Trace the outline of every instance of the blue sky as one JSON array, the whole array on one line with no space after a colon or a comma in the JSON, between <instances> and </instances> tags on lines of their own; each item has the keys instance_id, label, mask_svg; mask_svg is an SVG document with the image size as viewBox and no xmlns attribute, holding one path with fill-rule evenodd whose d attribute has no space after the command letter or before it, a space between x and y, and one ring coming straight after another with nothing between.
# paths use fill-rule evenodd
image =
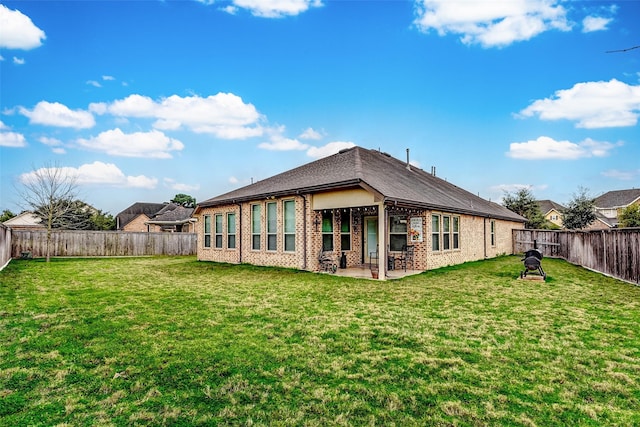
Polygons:
<instances>
[{"instance_id":1,"label":"blue sky","mask_svg":"<svg viewBox=\"0 0 640 427\"><path fill-rule=\"evenodd\" d=\"M212 0L210 1L0 1L0 208L21 212L19 188L30 172L41 167L61 167L76 176L81 199L113 215L137 201L163 202L182 192L204 200L355 145L379 149L403 160L409 147L412 164L429 171L434 165L439 176L486 199L498 200L507 192L527 185L536 197L566 204L582 186L595 196L607 191L640 187L640 49L611 53L606 51L640 46L640 2L559 1L555 0L463 1Z\"/></svg>"}]
</instances>

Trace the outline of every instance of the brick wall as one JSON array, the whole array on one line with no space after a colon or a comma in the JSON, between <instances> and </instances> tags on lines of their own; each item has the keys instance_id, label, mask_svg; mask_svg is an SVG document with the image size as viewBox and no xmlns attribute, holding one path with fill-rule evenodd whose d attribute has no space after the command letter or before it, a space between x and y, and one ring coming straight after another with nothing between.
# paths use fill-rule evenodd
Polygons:
<instances>
[{"instance_id":1,"label":"brick wall","mask_svg":"<svg viewBox=\"0 0 640 427\"><path fill-rule=\"evenodd\" d=\"M261 250L252 250L251 219L251 207L253 203L246 203L201 209L197 218L196 229L198 236L198 259L220 262L237 263L245 263L268 266L277 266L314 271L319 269L318 256L322 247L322 212L310 210L309 197L295 196L256 202L261 205ZM495 244L491 245L491 219L487 219L468 215L451 214L446 212L424 211L421 215L407 215L413 217L422 217L423 241L414 243L415 251L413 269L424 270L512 253L512 228L523 228L523 224L495 219ZM338 266L343 252L347 260L347 267L360 265L363 261L363 219L359 214L351 214L351 249L343 251L341 245L340 209L334 209L333 239L334 247L333 256ZM431 218L433 214L456 216L460 218L459 241L459 249L432 251ZM296 221L295 252L284 251L284 212L283 203L287 200L294 200ZM277 243L275 251L267 251L266 222L267 202L275 202L277 207ZM236 213L236 248L227 249L227 213ZM223 248L215 248L215 214L222 214L223 224ZM211 248L204 248L203 228L204 224L203 215L211 215ZM391 252L397 256L401 252ZM358 218L354 221L354 215Z\"/></svg>"}]
</instances>

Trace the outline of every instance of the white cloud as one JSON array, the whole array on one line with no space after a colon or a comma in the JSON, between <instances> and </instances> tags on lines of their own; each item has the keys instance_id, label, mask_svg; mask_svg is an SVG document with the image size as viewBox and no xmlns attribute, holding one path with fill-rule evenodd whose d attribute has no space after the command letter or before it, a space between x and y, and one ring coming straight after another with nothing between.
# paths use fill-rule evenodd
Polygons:
<instances>
[{"instance_id":1,"label":"white cloud","mask_svg":"<svg viewBox=\"0 0 640 427\"><path fill-rule=\"evenodd\" d=\"M60 127L70 127L78 129L91 128L96 124L92 114L83 110L72 110L60 103L50 103L46 101L40 101L33 110L29 110L23 107L19 107L19 112L30 119L30 124L36 124Z\"/></svg>"},{"instance_id":2,"label":"white cloud","mask_svg":"<svg viewBox=\"0 0 640 427\"><path fill-rule=\"evenodd\" d=\"M313 128L309 127L299 135L300 140L301 139L310 140L319 140L323 138L324 134L324 132L320 132L313 129Z\"/></svg>"},{"instance_id":3,"label":"white cloud","mask_svg":"<svg viewBox=\"0 0 640 427\"><path fill-rule=\"evenodd\" d=\"M542 136L534 140L523 142L515 142L510 144L510 149L506 156L513 158L528 160L551 159L571 160L588 157L606 157L615 147L623 145L620 143L600 142L588 138L579 143L575 143L568 141L558 141L546 136Z\"/></svg>"},{"instance_id":4,"label":"white cloud","mask_svg":"<svg viewBox=\"0 0 640 427\"><path fill-rule=\"evenodd\" d=\"M252 104L243 103L242 98L230 93L220 93L204 98L197 96L182 97L175 95L155 101L148 97L136 94L109 104L103 103L90 104L89 110L97 114L109 113L119 117L134 117L155 119L154 128L165 130L175 130L185 127L196 133L207 133L223 139L243 139L262 135L264 131L259 123L264 119Z\"/></svg>"},{"instance_id":5,"label":"white cloud","mask_svg":"<svg viewBox=\"0 0 640 427\"><path fill-rule=\"evenodd\" d=\"M52 146L53 147L62 145L62 141L56 138L46 137L42 137L38 139L39 141L40 142L48 146Z\"/></svg>"},{"instance_id":6,"label":"white cloud","mask_svg":"<svg viewBox=\"0 0 640 427\"><path fill-rule=\"evenodd\" d=\"M607 18L596 16L588 16L583 19L582 24L584 33L606 30L609 23L612 22L613 18Z\"/></svg>"},{"instance_id":7,"label":"white cloud","mask_svg":"<svg viewBox=\"0 0 640 427\"><path fill-rule=\"evenodd\" d=\"M99 88L103 86L98 82L94 80L90 80L85 83L88 85L90 85Z\"/></svg>"},{"instance_id":8,"label":"white cloud","mask_svg":"<svg viewBox=\"0 0 640 427\"><path fill-rule=\"evenodd\" d=\"M231 176L230 178L229 176L228 182L231 184L235 184L239 183L239 181L235 176Z\"/></svg>"},{"instance_id":9,"label":"white cloud","mask_svg":"<svg viewBox=\"0 0 640 427\"><path fill-rule=\"evenodd\" d=\"M115 79L115 77L107 75L103 75L102 78L102 80L107 81L114 81Z\"/></svg>"},{"instance_id":10,"label":"white cloud","mask_svg":"<svg viewBox=\"0 0 640 427\"><path fill-rule=\"evenodd\" d=\"M633 170L627 171L622 171L615 169L602 172L602 175L606 177L626 181L637 179L640 175L640 169Z\"/></svg>"},{"instance_id":11,"label":"white cloud","mask_svg":"<svg viewBox=\"0 0 640 427\"><path fill-rule=\"evenodd\" d=\"M121 187L129 187L153 189L157 184L157 179L144 176L126 176L115 164L96 161L90 164L84 164L77 168L71 167L54 168L61 169L63 176L73 177L78 185L109 185ZM34 179L36 174L45 168L35 171L25 173L20 176L20 181L24 183L29 182Z\"/></svg>"},{"instance_id":12,"label":"white cloud","mask_svg":"<svg viewBox=\"0 0 640 427\"><path fill-rule=\"evenodd\" d=\"M118 128L103 132L97 136L87 139L78 139L77 143L81 146L92 150L104 152L111 155L126 157L138 157L168 159L172 157L171 152L183 150L184 146L182 142L176 139L169 138L162 132L155 130L148 132L137 132L129 134L125 134Z\"/></svg>"},{"instance_id":13,"label":"white cloud","mask_svg":"<svg viewBox=\"0 0 640 427\"><path fill-rule=\"evenodd\" d=\"M47 146L52 147L52 152L55 154L65 154L66 150L62 147L63 143L59 140L55 138L47 137L42 137L38 139L38 141Z\"/></svg>"},{"instance_id":14,"label":"white cloud","mask_svg":"<svg viewBox=\"0 0 640 427\"><path fill-rule=\"evenodd\" d=\"M164 178L164 182L165 186L169 188L177 191L186 192L196 191L200 189L200 186L196 184L197 185L190 185L182 183L179 183L174 180L170 178Z\"/></svg>"},{"instance_id":15,"label":"white cloud","mask_svg":"<svg viewBox=\"0 0 640 427\"><path fill-rule=\"evenodd\" d=\"M554 97L535 101L519 113L520 116L529 117L536 115L543 120L555 120L564 119L576 121L576 128L598 128L631 126L636 125L640 111L640 86L633 86L613 79L607 82L603 81L593 82L577 83L571 89L555 91Z\"/></svg>"},{"instance_id":16,"label":"white cloud","mask_svg":"<svg viewBox=\"0 0 640 427\"><path fill-rule=\"evenodd\" d=\"M269 136L269 141L260 143L257 148L273 151L282 151L305 150L310 146L296 139L286 138L284 135L286 127L282 125L266 129L265 131Z\"/></svg>"},{"instance_id":17,"label":"white cloud","mask_svg":"<svg viewBox=\"0 0 640 427\"><path fill-rule=\"evenodd\" d=\"M23 65L27 62L23 59L25 58L19 58L14 56L13 59L13 63L17 65Z\"/></svg>"},{"instance_id":18,"label":"white cloud","mask_svg":"<svg viewBox=\"0 0 640 427\"><path fill-rule=\"evenodd\" d=\"M246 9L254 16L268 18L278 18L286 16L294 16L304 12L313 7L320 7L323 5L321 0L233 0L233 4L220 9L231 14L236 14L239 8ZM198 0L201 2L208 5L216 3L213 0Z\"/></svg>"},{"instance_id":19,"label":"white cloud","mask_svg":"<svg viewBox=\"0 0 640 427\"><path fill-rule=\"evenodd\" d=\"M296 139L292 139L274 135L270 138L270 142L264 142L259 144L258 147L259 148L272 151L282 151L303 150L307 149L309 145L302 143Z\"/></svg>"},{"instance_id":20,"label":"white cloud","mask_svg":"<svg viewBox=\"0 0 640 427\"><path fill-rule=\"evenodd\" d=\"M570 26L566 18L566 11L559 0L495 0L473 1L429 0L416 0L416 17L414 24L423 32L434 30L441 36L451 33L459 35L464 44L479 44L485 47L499 47L506 46L518 41L528 40L546 31L554 30L569 31Z\"/></svg>"},{"instance_id":21,"label":"white cloud","mask_svg":"<svg viewBox=\"0 0 640 427\"><path fill-rule=\"evenodd\" d=\"M1 54L0 57L0 61L4 61L5 59Z\"/></svg>"},{"instance_id":22,"label":"white cloud","mask_svg":"<svg viewBox=\"0 0 640 427\"><path fill-rule=\"evenodd\" d=\"M18 148L28 146L24 135L19 133L2 131L0 134L0 146L5 147Z\"/></svg>"},{"instance_id":23,"label":"white cloud","mask_svg":"<svg viewBox=\"0 0 640 427\"><path fill-rule=\"evenodd\" d=\"M46 35L41 29L34 25L30 18L17 10L12 10L1 4L0 5L0 25L2 28L2 37L0 37L0 48L29 50L38 47L42 45L42 41L46 39Z\"/></svg>"},{"instance_id":24,"label":"white cloud","mask_svg":"<svg viewBox=\"0 0 640 427\"><path fill-rule=\"evenodd\" d=\"M353 147L357 144L352 142L348 142L334 141L336 142L331 142L321 147L312 147L307 150L307 156L317 159L323 158L337 153L341 150Z\"/></svg>"}]
</instances>

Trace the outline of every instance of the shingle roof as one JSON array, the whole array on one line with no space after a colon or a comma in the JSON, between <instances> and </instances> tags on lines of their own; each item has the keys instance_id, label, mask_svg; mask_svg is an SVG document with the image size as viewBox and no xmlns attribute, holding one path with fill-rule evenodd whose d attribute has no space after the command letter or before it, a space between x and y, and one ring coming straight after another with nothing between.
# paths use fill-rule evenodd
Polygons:
<instances>
[{"instance_id":1,"label":"shingle roof","mask_svg":"<svg viewBox=\"0 0 640 427\"><path fill-rule=\"evenodd\" d=\"M174 222L178 223L185 222L190 219L192 214L194 210L193 208L186 208L182 206L172 203L166 206L160 211L148 222L153 223L161 223Z\"/></svg>"},{"instance_id":2,"label":"shingle roof","mask_svg":"<svg viewBox=\"0 0 640 427\"><path fill-rule=\"evenodd\" d=\"M481 198L455 185L413 166L407 167L406 163L381 152L360 147L354 147L290 170L255 183L199 203L199 208L252 200L274 196L308 193L326 190L361 186L376 191L389 203L396 202L400 205L427 209L444 210L455 213L465 213L479 216L499 218L522 222L526 219L498 204Z\"/></svg>"},{"instance_id":3,"label":"shingle roof","mask_svg":"<svg viewBox=\"0 0 640 427\"><path fill-rule=\"evenodd\" d=\"M640 198L640 189L629 189L625 190L616 190L605 193L595 199L595 206L598 208L612 208L627 207Z\"/></svg>"},{"instance_id":4,"label":"shingle roof","mask_svg":"<svg viewBox=\"0 0 640 427\"><path fill-rule=\"evenodd\" d=\"M564 206L551 200L538 200L537 203L539 207L542 214L545 215L552 210L556 210L556 211L561 213L562 211L566 209Z\"/></svg>"},{"instance_id":5,"label":"shingle roof","mask_svg":"<svg viewBox=\"0 0 640 427\"><path fill-rule=\"evenodd\" d=\"M127 208L116 215L119 221L119 227L122 228L131 221L139 215L143 214L150 218L155 214L164 208L168 204L164 203L157 203L137 202Z\"/></svg>"}]
</instances>

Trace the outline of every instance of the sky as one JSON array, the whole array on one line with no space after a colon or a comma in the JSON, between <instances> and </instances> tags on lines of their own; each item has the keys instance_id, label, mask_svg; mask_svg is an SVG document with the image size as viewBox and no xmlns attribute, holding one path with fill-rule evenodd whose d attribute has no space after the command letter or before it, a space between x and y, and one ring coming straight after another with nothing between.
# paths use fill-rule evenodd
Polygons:
<instances>
[{"instance_id":1,"label":"sky","mask_svg":"<svg viewBox=\"0 0 640 427\"><path fill-rule=\"evenodd\" d=\"M383 151L404 161L408 152L412 164L429 172L435 166L437 175L483 198L499 202L505 194L526 186L536 198L567 204L582 188L594 197L608 191L640 187L640 51L640 33L640 1L473 0L360 0L0 1L0 210L23 211L20 195L25 181L38 168L59 167L75 178L80 199L113 216L136 202L165 202L182 192L202 201L356 145Z\"/></svg>"}]
</instances>

